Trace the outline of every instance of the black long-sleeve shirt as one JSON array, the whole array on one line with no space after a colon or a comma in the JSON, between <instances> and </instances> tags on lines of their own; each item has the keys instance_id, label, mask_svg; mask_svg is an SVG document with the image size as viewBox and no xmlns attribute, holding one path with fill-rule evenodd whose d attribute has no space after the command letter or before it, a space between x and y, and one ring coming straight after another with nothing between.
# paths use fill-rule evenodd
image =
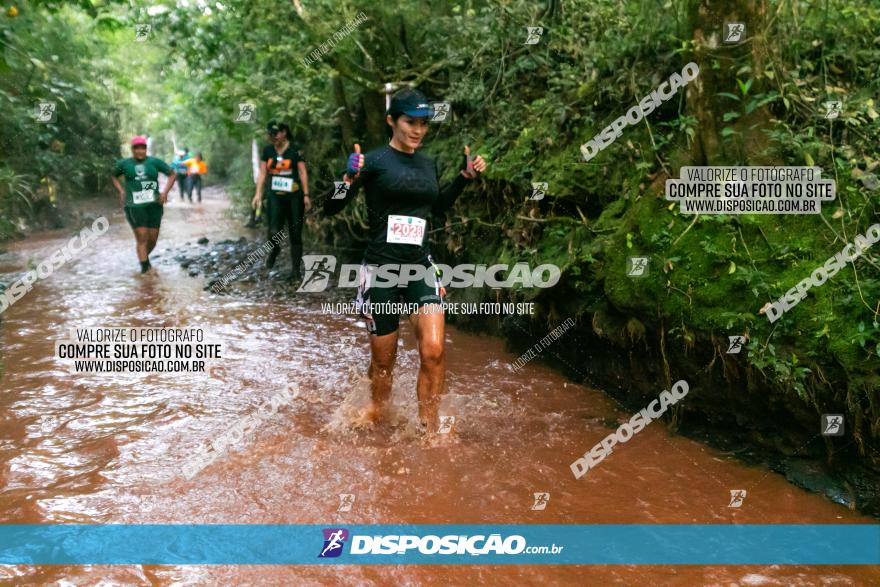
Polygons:
<instances>
[{"instance_id":1,"label":"black long-sleeve shirt","mask_svg":"<svg viewBox=\"0 0 880 587\"><path fill-rule=\"evenodd\" d=\"M438 182L438 170L433 158L418 151L412 154L403 153L388 145L365 154L365 163L357 180L352 183L344 198L332 199L329 193L324 202L324 212L328 215L336 214L356 197L362 186L365 191L369 223L369 242L363 258L369 263L413 263L426 264L429 251L429 240L427 236L427 224L431 215L439 214L449 209L470 181L459 174L452 182L441 189ZM388 242L389 218L393 215L425 220L426 228L420 244Z\"/></svg>"}]
</instances>

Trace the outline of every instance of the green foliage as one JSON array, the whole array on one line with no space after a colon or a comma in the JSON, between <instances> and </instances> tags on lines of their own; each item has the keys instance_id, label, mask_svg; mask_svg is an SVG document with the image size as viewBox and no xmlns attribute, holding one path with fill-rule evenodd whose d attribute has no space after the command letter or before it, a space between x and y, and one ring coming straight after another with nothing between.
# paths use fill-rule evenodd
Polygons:
<instances>
[{"instance_id":1,"label":"green foliage","mask_svg":"<svg viewBox=\"0 0 880 587\"><path fill-rule=\"evenodd\" d=\"M25 175L18 174L11 168L0 164L0 236L16 234L17 230L14 220L19 210L32 207L31 201L33 194L31 179Z\"/></svg>"},{"instance_id":2,"label":"green foliage","mask_svg":"<svg viewBox=\"0 0 880 587\"><path fill-rule=\"evenodd\" d=\"M104 82L106 72L101 66L102 47L95 41L96 23L75 8L63 7L61 2L29 2L16 17L0 16L0 109L0 201L3 217L0 226L0 239L8 238L31 217L33 210L55 205L57 200L75 195L93 194L100 189L105 179L108 162L117 152L116 113L113 99ZM34 115L37 102L55 102L55 121L41 124ZM92 12L94 8L88 1L78 3Z\"/></svg>"},{"instance_id":3,"label":"green foliage","mask_svg":"<svg viewBox=\"0 0 880 587\"><path fill-rule=\"evenodd\" d=\"M796 354L791 354L789 358L777 357L775 345L767 344L765 348L752 344L748 346L751 363L784 389L796 393L799 398L807 403L812 403L806 388L807 377L811 372L810 368L799 366L799 360Z\"/></svg>"}]
</instances>

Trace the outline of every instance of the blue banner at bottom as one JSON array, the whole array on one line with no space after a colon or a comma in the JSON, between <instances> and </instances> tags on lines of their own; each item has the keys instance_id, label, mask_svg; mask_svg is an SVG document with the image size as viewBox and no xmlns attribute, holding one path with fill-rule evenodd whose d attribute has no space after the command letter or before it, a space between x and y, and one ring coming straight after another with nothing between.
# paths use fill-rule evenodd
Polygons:
<instances>
[{"instance_id":1,"label":"blue banner at bottom","mask_svg":"<svg viewBox=\"0 0 880 587\"><path fill-rule=\"evenodd\" d=\"M78 524L40 525L0 524L0 564L168 564L519 564L683 564L880 565L880 524L776 525L419 525L84 525Z\"/></svg>"}]
</instances>

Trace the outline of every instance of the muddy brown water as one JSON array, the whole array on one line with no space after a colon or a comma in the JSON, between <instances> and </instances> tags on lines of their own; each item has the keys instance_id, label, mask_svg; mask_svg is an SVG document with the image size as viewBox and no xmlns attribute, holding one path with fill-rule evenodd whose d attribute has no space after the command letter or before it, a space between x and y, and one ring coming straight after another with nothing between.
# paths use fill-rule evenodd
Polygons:
<instances>
[{"instance_id":1,"label":"muddy brown water","mask_svg":"<svg viewBox=\"0 0 880 587\"><path fill-rule=\"evenodd\" d=\"M111 229L84 253L43 281L0 316L3 374L0 384L0 518L5 523L174 523L349 524L372 523L874 523L871 519L797 488L766 468L749 466L694 441L669 434L660 422L654 422L579 481L573 477L568 464L609 433L609 424L631 416L600 391L572 383L534 360L515 374L510 365L516 358L496 339L447 328L448 391L440 412L457 416L458 444L427 448L412 431L416 410L414 386L418 360L411 328L404 322L393 393L399 425L372 431L357 427L357 413L366 396L367 335L357 317L323 314L319 302L304 295L264 300L206 293L204 279L191 277L170 259L186 241L262 236L230 218L223 191L212 189L200 207L174 202L167 207L153 275L139 275L131 233L120 211L110 211ZM880 585L880 568L843 566L340 566L0 566L0 581L11 584L414 585L522 584L527 585L643 584L698 585ZM223 345L222 374L72 374L54 355L54 344L73 328L119 326L203 328ZM285 387L289 380L299 383L301 398L261 423L255 432L188 481L179 473L193 453ZM46 232L10 245L0 260L0 272L23 271L29 260L39 262L69 239L72 230ZM731 488L749 490L742 508L728 508ZM531 511L533 492L551 493L546 511ZM337 512L342 493L356 495L351 512ZM264 281L255 287L283 288L278 282ZM355 336L355 346L340 340Z\"/></svg>"}]
</instances>

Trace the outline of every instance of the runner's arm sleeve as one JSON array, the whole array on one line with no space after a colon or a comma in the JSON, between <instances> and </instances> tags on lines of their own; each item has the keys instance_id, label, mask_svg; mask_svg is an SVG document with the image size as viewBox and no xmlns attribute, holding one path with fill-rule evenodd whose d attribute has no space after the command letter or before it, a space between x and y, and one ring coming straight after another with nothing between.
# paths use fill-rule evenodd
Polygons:
<instances>
[{"instance_id":1,"label":"runner's arm sleeve","mask_svg":"<svg viewBox=\"0 0 880 587\"><path fill-rule=\"evenodd\" d=\"M432 213L436 215L443 213L452 207L458 197L471 180L466 179L459 171L453 180L448 184L440 189L439 197L432 209ZM435 172L439 178L439 170L435 164Z\"/></svg>"},{"instance_id":2,"label":"runner's arm sleeve","mask_svg":"<svg viewBox=\"0 0 880 587\"><path fill-rule=\"evenodd\" d=\"M323 211L326 216L331 216L336 214L343 210L357 195L363 183L363 170L360 177L351 183L344 197L333 199L333 196L336 192L335 184L330 186L329 190L323 194Z\"/></svg>"},{"instance_id":3,"label":"runner's arm sleeve","mask_svg":"<svg viewBox=\"0 0 880 587\"><path fill-rule=\"evenodd\" d=\"M349 202L356 198L361 188L371 181L371 178L377 177L377 167L378 163L373 154L366 154L364 165L357 177L350 185L344 198L332 199L332 197L335 193L335 185L331 186L323 201L323 210L325 215L330 216L337 214L345 208Z\"/></svg>"}]
</instances>

